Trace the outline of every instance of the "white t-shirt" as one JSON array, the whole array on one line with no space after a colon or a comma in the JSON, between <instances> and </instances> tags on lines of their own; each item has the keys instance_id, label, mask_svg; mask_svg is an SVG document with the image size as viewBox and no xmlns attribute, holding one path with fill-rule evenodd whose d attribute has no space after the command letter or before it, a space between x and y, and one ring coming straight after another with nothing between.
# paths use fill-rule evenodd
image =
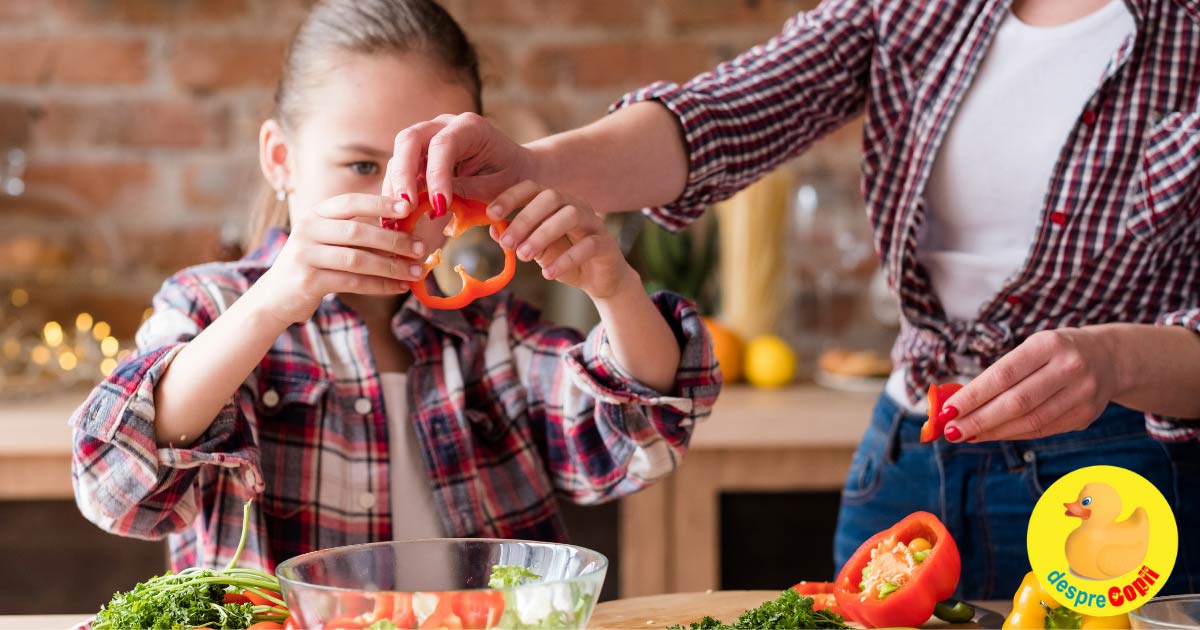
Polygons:
<instances>
[{"instance_id":1,"label":"white t-shirt","mask_svg":"<svg viewBox=\"0 0 1200 630\"><path fill-rule=\"evenodd\" d=\"M1068 136L1083 114L1084 105L1099 87L1106 68L1123 41L1134 32L1135 24L1123 0L1111 0L1105 7L1070 23L1051 27L1033 27L1010 14L1001 25L943 140L926 189L927 211L918 239L918 260L929 272L934 290L951 320L972 320L1024 264L1036 236L1053 170ZM891 377L886 390L898 401L905 401L902 371Z\"/></svg>"},{"instance_id":2,"label":"white t-shirt","mask_svg":"<svg viewBox=\"0 0 1200 630\"><path fill-rule=\"evenodd\" d=\"M383 398L388 418L390 487L390 499L392 507L393 539L406 540L443 537L443 530L434 503L429 476L412 423L408 418L407 389L407 374L398 372L384 372L379 375Z\"/></svg>"}]
</instances>

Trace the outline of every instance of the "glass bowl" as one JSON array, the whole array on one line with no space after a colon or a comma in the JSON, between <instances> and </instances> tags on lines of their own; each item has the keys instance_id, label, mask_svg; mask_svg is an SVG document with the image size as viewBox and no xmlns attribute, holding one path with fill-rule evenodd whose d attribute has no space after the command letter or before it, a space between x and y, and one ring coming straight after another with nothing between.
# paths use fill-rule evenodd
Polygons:
<instances>
[{"instance_id":1,"label":"glass bowl","mask_svg":"<svg viewBox=\"0 0 1200 630\"><path fill-rule=\"evenodd\" d=\"M1200 627L1200 594L1188 594L1154 598L1146 604L1136 610L1129 613L1131 626L1135 629L1171 629L1194 628Z\"/></svg>"},{"instance_id":2,"label":"glass bowl","mask_svg":"<svg viewBox=\"0 0 1200 630\"><path fill-rule=\"evenodd\" d=\"M496 539L433 539L413 541L384 542L334 548L297 556L278 565L276 572L295 627L308 629L357 628L459 628L467 629L508 628L585 628L595 606L609 564L601 553L572 545ZM488 583L496 566L518 567L534 574L515 587L491 588Z\"/></svg>"}]
</instances>

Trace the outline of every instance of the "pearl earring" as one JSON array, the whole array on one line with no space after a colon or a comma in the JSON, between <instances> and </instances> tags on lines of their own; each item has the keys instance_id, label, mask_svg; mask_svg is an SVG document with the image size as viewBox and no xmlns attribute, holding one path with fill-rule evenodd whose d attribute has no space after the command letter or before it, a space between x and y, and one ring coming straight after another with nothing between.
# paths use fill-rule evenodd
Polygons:
<instances>
[{"instance_id":1,"label":"pearl earring","mask_svg":"<svg viewBox=\"0 0 1200 630\"><path fill-rule=\"evenodd\" d=\"M283 202L287 200L288 192L282 188L276 190L276 200L279 202Z\"/></svg>"}]
</instances>

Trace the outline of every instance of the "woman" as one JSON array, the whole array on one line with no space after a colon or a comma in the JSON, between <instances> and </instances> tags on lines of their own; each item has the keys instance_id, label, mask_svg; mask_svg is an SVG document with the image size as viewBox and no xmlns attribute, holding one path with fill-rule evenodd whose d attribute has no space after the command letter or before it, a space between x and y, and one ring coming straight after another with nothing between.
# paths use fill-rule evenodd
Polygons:
<instances>
[{"instance_id":1,"label":"woman","mask_svg":"<svg viewBox=\"0 0 1200 630\"><path fill-rule=\"evenodd\" d=\"M1196 150L1200 140L1200 15L1194 5L1164 0L1037 0L921 3L856 0L830 0L788 22L781 36L683 85L657 83L623 97L611 115L586 127L518 147L475 116L441 117L399 134L387 178L395 193L417 191L421 173L434 193L490 198L515 181L530 178L589 199L601 212L642 208L667 228L681 228L713 202L733 194L855 115L865 111L863 187L880 259L902 308L904 324L893 353L896 367L847 478L835 545L839 565L866 536L916 509L932 509L948 523L965 557L960 597L1008 597L1026 572L1025 523L1043 489L1068 471L1092 464L1123 465L1150 479L1173 505L1180 528L1180 554L1165 592L1200 591L1200 426L1180 419L1200 417L1200 231ZM972 382L947 402L947 442L918 443L923 388L954 378ZM524 259L535 258L547 244L518 219L504 238ZM491 206L497 217L514 211L516 201L501 195Z\"/></svg>"}]
</instances>

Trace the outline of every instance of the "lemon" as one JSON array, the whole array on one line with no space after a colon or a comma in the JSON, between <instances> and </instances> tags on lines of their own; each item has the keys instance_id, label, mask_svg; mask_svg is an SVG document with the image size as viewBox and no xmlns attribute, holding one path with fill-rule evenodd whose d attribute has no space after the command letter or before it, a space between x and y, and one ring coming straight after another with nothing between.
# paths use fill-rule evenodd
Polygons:
<instances>
[{"instance_id":1,"label":"lemon","mask_svg":"<svg viewBox=\"0 0 1200 630\"><path fill-rule=\"evenodd\" d=\"M763 335L753 339L747 346L743 371L746 378L751 384L757 387L767 388L783 386L791 382L796 374L796 355L784 340L775 335Z\"/></svg>"}]
</instances>

